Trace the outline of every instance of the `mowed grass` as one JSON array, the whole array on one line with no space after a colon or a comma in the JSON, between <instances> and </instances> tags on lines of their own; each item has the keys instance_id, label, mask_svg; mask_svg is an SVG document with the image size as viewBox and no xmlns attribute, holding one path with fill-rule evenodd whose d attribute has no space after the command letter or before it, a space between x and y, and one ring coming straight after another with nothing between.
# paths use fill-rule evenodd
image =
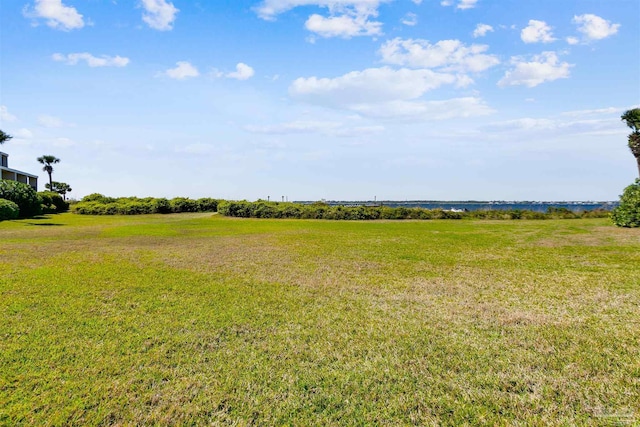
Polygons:
<instances>
[{"instance_id":1,"label":"mowed grass","mask_svg":"<svg viewBox=\"0 0 640 427\"><path fill-rule=\"evenodd\" d=\"M207 214L124 217L90 217L65 214L42 219L0 222L0 425L637 425L640 421L640 230L614 228L607 220L505 221L340 222L303 220L238 220Z\"/></svg>"}]
</instances>

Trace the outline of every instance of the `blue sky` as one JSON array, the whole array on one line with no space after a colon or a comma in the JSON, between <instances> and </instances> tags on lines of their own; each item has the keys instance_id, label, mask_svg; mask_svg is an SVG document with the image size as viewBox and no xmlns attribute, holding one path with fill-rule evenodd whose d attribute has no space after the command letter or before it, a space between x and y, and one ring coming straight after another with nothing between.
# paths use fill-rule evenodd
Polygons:
<instances>
[{"instance_id":1,"label":"blue sky","mask_svg":"<svg viewBox=\"0 0 640 427\"><path fill-rule=\"evenodd\" d=\"M15 137L0 149L10 154L10 167L34 173L40 169L35 157L49 153L63 159L55 168L54 179L71 184L76 199L93 192L115 196L204 197L247 199L287 197L291 200L343 199L356 200L384 199L567 200L614 200L637 175L636 162L626 146L627 129L619 118L622 111L640 105L640 3L636 0L258 0L215 1L119 0L2 0L0 7L0 128Z\"/></svg>"}]
</instances>

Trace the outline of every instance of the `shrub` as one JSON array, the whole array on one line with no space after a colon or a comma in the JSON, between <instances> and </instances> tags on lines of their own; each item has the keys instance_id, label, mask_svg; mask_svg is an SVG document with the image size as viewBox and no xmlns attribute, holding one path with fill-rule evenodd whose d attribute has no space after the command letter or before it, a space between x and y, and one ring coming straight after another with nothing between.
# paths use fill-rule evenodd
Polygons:
<instances>
[{"instance_id":1,"label":"shrub","mask_svg":"<svg viewBox=\"0 0 640 427\"><path fill-rule=\"evenodd\" d=\"M171 212L175 213L190 212L198 212L198 201L187 198L178 197L171 200L170 201Z\"/></svg>"},{"instance_id":2,"label":"shrub","mask_svg":"<svg viewBox=\"0 0 640 427\"><path fill-rule=\"evenodd\" d=\"M636 179L635 183L625 188L620 200L620 205L612 211L611 218L616 225L622 227L640 227L640 179Z\"/></svg>"},{"instance_id":3,"label":"shrub","mask_svg":"<svg viewBox=\"0 0 640 427\"><path fill-rule=\"evenodd\" d=\"M59 213L68 211L69 205L62 197L59 193L48 191L40 192L39 191L38 195L40 199L43 213Z\"/></svg>"},{"instance_id":4,"label":"shrub","mask_svg":"<svg viewBox=\"0 0 640 427\"><path fill-rule=\"evenodd\" d=\"M14 202L19 208L19 218L25 218L32 217L41 214L41 201L36 192L32 187L26 184L14 181L0 180L0 199L5 199Z\"/></svg>"},{"instance_id":5,"label":"shrub","mask_svg":"<svg viewBox=\"0 0 640 427\"><path fill-rule=\"evenodd\" d=\"M0 221L6 220L10 220L18 218L19 214L19 208L17 204L9 200L4 199L0 199Z\"/></svg>"},{"instance_id":6,"label":"shrub","mask_svg":"<svg viewBox=\"0 0 640 427\"><path fill-rule=\"evenodd\" d=\"M549 207L547 210L547 216L551 218L558 219L573 219L579 217L575 213L568 209L564 207Z\"/></svg>"},{"instance_id":7,"label":"shrub","mask_svg":"<svg viewBox=\"0 0 640 427\"><path fill-rule=\"evenodd\" d=\"M96 202L104 204L109 203L115 202L116 200L115 198L107 197L99 193L93 193L91 194L86 196L81 199L81 202Z\"/></svg>"},{"instance_id":8,"label":"shrub","mask_svg":"<svg viewBox=\"0 0 640 427\"><path fill-rule=\"evenodd\" d=\"M219 201L220 200L209 198L201 198L197 200L198 207L198 211L201 212L217 212L217 208Z\"/></svg>"}]
</instances>

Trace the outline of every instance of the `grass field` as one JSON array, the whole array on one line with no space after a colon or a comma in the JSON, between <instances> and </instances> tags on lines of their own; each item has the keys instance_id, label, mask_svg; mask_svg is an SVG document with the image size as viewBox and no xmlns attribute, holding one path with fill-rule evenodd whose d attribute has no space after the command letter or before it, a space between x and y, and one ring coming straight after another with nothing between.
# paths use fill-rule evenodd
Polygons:
<instances>
[{"instance_id":1,"label":"grass field","mask_svg":"<svg viewBox=\"0 0 640 427\"><path fill-rule=\"evenodd\" d=\"M232 219L206 214L95 217L64 214L41 219L0 222L0 425L482 425L637 425L640 421L640 230L614 228L608 220L361 222Z\"/></svg>"}]
</instances>

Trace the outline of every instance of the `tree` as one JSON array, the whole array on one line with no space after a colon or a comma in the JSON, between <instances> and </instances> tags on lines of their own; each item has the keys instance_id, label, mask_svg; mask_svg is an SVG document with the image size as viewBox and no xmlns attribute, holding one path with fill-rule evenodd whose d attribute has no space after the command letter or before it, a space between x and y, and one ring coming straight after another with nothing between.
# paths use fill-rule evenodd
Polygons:
<instances>
[{"instance_id":1,"label":"tree","mask_svg":"<svg viewBox=\"0 0 640 427\"><path fill-rule=\"evenodd\" d=\"M63 196L63 200L66 200L66 194L73 191L69 184L66 183L53 181L51 184L45 184L45 188L46 188L51 191L55 192Z\"/></svg>"},{"instance_id":2,"label":"tree","mask_svg":"<svg viewBox=\"0 0 640 427\"><path fill-rule=\"evenodd\" d=\"M4 131L0 130L0 145L1 145L13 138L12 136L5 133Z\"/></svg>"},{"instance_id":3,"label":"tree","mask_svg":"<svg viewBox=\"0 0 640 427\"><path fill-rule=\"evenodd\" d=\"M640 108L636 108L634 109L628 110L621 116L621 120L626 122L627 126L633 130L628 137L628 145L632 153L635 157L637 162L639 174L640 174Z\"/></svg>"},{"instance_id":4,"label":"tree","mask_svg":"<svg viewBox=\"0 0 640 427\"><path fill-rule=\"evenodd\" d=\"M49 177L49 183L50 187L53 187L52 175L54 168L53 170L52 164L60 163L60 159L52 155L44 155L37 158L37 161L44 165L43 170L48 173Z\"/></svg>"},{"instance_id":5,"label":"tree","mask_svg":"<svg viewBox=\"0 0 640 427\"><path fill-rule=\"evenodd\" d=\"M623 227L640 227L640 179L637 179L634 184L632 184L625 189L620 201L620 205L612 211L611 218L616 225Z\"/></svg>"}]
</instances>

